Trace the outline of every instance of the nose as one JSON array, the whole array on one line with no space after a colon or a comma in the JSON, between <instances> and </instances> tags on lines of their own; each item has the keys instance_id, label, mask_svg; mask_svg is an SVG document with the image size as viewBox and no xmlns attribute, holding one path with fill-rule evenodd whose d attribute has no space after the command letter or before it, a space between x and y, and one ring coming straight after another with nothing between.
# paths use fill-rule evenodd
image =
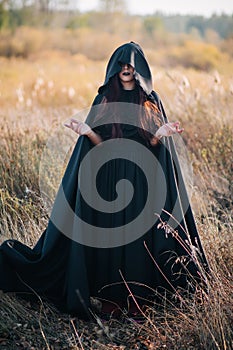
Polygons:
<instances>
[{"instance_id":1,"label":"nose","mask_svg":"<svg viewBox=\"0 0 233 350\"><path fill-rule=\"evenodd\" d=\"M123 69L129 69L130 67L130 65L126 63L122 63L121 67L123 71Z\"/></svg>"}]
</instances>

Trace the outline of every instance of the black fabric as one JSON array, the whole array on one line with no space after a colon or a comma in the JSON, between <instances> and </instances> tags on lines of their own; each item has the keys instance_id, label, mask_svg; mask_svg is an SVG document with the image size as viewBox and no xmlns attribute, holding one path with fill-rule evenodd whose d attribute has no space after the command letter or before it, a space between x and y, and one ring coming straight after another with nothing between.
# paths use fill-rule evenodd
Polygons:
<instances>
[{"instance_id":1,"label":"black fabric","mask_svg":"<svg viewBox=\"0 0 233 350\"><path fill-rule=\"evenodd\" d=\"M167 289L173 292L179 287L188 289L188 281L193 278L198 279L198 268L188 255L186 250L171 233L166 233L164 229L158 226L159 220L141 237L130 243L112 248L100 248L90 247L79 243L65 236L54 224L53 216L57 215L64 226L73 224L67 221L66 209L62 210L59 194L62 189L69 204L73 211L86 222L99 227L116 227L123 226L135 218L143 208L147 199L148 191L146 179L140 167L128 160L114 157L101 168L96 179L96 185L100 195L106 200L111 201L116 198L116 183L122 179L128 179L132 184L135 191L131 203L123 210L116 213L103 213L90 207L84 200L78 186L80 166L85 155L93 149L93 145L87 136L80 136L70 159L55 201L51 218L46 229L33 249L29 248L18 241L12 240L5 241L0 248L0 289L6 292L11 291L25 293L31 293L35 292L49 299L62 310L86 319L89 315L90 300L91 296L126 304L128 293L119 271L123 274L133 293L141 298L153 298L155 290L162 292ZM122 137L135 141L145 146L154 155L161 165L165 175L168 188L165 204L161 209L161 216L163 221L169 221L169 216L178 200L178 211L183 214L181 224L188 234L180 226L176 227L179 237L185 241L190 240L194 246L199 246L203 263L207 264L202 248L180 170L175 148L172 138L167 138L155 147L149 146L139 132L138 127L121 123ZM160 99L157 94L151 90L151 79L144 56L136 44L131 43L122 46L111 58L108 66L105 84L115 71L116 64L120 59L130 64L133 57L140 55L140 60L136 58L134 66L137 72L138 80L142 88L147 87L145 91L153 102L157 105L161 112L162 122L168 122ZM104 141L111 138L111 125L98 125L96 129ZM95 99L87 119L89 124L95 121L96 115L94 109L103 99L103 91ZM122 91L120 98L121 102L132 103L138 90L133 91ZM155 174L154 189L154 201L158 204L160 200L157 195L160 184ZM145 242L156 262L155 264L145 248ZM176 259L186 256L185 270L182 262ZM137 157L145 158L143 153ZM80 236L86 232L79 232Z\"/></svg>"}]
</instances>

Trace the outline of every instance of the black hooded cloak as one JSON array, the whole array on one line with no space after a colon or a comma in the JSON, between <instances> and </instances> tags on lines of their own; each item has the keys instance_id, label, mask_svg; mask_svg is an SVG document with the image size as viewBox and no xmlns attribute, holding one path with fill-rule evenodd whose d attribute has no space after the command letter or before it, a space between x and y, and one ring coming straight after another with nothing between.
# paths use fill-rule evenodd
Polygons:
<instances>
[{"instance_id":1,"label":"black hooded cloak","mask_svg":"<svg viewBox=\"0 0 233 350\"><path fill-rule=\"evenodd\" d=\"M75 147L67 167L58 192L48 226L33 249L15 240L7 240L0 246L0 288L5 292L36 293L49 299L62 310L84 318L88 317L88 310L90 306L90 296L126 305L129 292L122 280L123 276L132 292L139 300L152 299L156 292L161 293L165 291L175 292L179 287L187 290L190 280L199 278L198 266L192 258L192 250L190 246L198 247L202 262L207 264L201 245L186 191L172 138L166 138L154 147L150 146L138 131L138 126L121 123L122 139L134 142L132 149L129 142L130 159L111 153L111 159L103 164L96 175L93 166L94 160L106 156L106 151L91 157L86 168L82 171L82 162L92 149L102 150L102 144L95 147L87 136L80 136ZM98 109L105 95L111 78L121 71L120 63L129 63L135 70L136 88L132 91L122 91L118 101L127 104L127 114L131 115L137 99L137 92L139 88L143 89L147 99L158 106L162 124L168 121L159 97L152 89L152 79L150 69L140 46L132 42L123 45L114 52L108 64L104 84L100 87L86 121L106 142L111 139L109 119L103 118L110 113L103 113L101 118ZM92 208L91 204L86 202L80 188L84 178L84 186L88 188L88 181L96 181L96 186L100 196L109 203L117 199L116 185L120 181L126 179L132 184L134 191L130 203L113 211L103 212L96 207ZM164 201L161 200L160 181L156 168L152 172L152 189L148 189L148 185L142 169L134 163L135 143L147 150L157 160L166 182L167 190ZM124 241L124 226L131 223L140 213L145 208L149 191L152 195L152 206L146 215L153 218L153 222L147 230L138 234L136 225ZM112 234L99 244L94 231L86 232L86 223L106 230L114 228L119 233L117 237ZM143 163L145 156L141 148L136 153ZM168 222L172 230L160 223ZM81 224L76 222L77 217L82 219ZM114 109L117 113L122 114L121 109ZM155 217L155 211L159 211L159 216ZM149 249L151 257L145 246ZM88 242L89 232L91 237Z\"/></svg>"}]
</instances>

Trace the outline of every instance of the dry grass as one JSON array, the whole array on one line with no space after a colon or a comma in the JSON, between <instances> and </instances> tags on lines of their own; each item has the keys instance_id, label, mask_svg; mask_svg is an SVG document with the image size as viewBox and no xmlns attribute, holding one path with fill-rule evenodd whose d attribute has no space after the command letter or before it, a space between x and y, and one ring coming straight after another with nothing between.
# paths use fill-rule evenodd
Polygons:
<instances>
[{"instance_id":1,"label":"dry grass","mask_svg":"<svg viewBox=\"0 0 233 350\"><path fill-rule=\"evenodd\" d=\"M12 295L2 295L0 305L0 343L2 349L157 349L169 349L227 350L232 348L233 299L232 272L233 268L232 173L232 158L233 140L232 135L233 79L217 72L209 73L181 69L167 71L153 67L155 90L159 91L169 116L170 120L179 119L185 127L184 141L188 148L194 171L194 179L192 190L192 201L198 224L200 234L213 275L208 281L208 293L200 289L193 299L184 299L182 306L171 305L149 308L142 323L136 323L127 317L102 323L99 319L90 323L86 323L58 313L52 306L40 301L32 302L21 300ZM91 62L81 55L73 56L57 53L44 53L28 62L21 59L6 60L1 58L0 89L1 116L0 195L0 224L1 240L11 237L18 239L32 246L46 226L47 218L47 205L41 196L39 182L39 170L46 142L51 134L62 133L61 123L77 111L90 105L97 88L103 80L104 62ZM58 178L51 185L52 191L56 190ZM60 160L60 175L65 165ZM53 164L51 164L50 174L53 174ZM75 141L69 140L69 144Z\"/></svg>"}]
</instances>

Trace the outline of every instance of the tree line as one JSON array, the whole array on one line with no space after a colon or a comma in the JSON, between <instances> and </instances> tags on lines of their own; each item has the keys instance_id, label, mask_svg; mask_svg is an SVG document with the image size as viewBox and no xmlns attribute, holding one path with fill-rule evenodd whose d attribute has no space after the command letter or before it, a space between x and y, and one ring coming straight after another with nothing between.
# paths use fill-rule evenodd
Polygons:
<instances>
[{"instance_id":1,"label":"tree line","mask_svg":"<svg viewBox=\"0 0 233 350\"><path fill-rule=\"evenodd\" d=\"M117 30L116 22L123 22L126 20L129 28L139 23L148 36L153 36L155 32L161 31L180 34L180 33L191 34L204 38L211 32L216 34L221 39L226 39L233 36L233 15L222 14L218 15L214 14L210 17L191 15L167 15L157 12L153 14L141 16L129 15L127 11L127 5L125 0L99 0L97 10L83 13L79 12L79 3L75 0L0 0L0 30L5 28L12 29L24 25L28 26L41 27L58 26L73 29L84 27L98 30L98 26L105 25L106 31L113 32Z\"/></svg>"}]
</instances>

